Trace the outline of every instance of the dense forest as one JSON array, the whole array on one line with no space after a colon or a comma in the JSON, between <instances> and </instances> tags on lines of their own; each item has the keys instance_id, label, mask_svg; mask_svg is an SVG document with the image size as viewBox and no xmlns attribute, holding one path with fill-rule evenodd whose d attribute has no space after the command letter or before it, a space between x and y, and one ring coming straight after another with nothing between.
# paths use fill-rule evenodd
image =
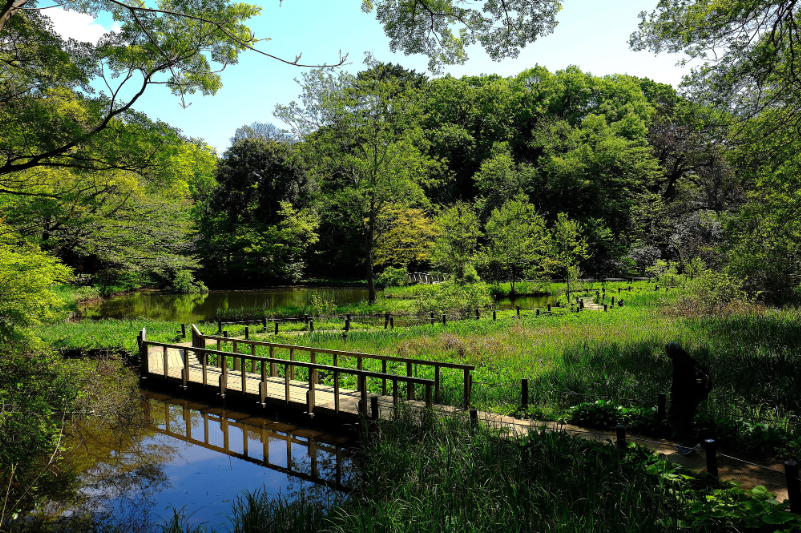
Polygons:
<instances>
[{"instance_id":1,"label":"dense forest","mask_svg":"<svg viewBox=\"0 0 801 533\"><path fill-rule=\"evenodd\" d=\"M34 167L8 177L10 193L1 196L5 237L74 270L82 282L107 292L150 286L186 291L214 288L255 287L323 277L373 279L385 268L430 270L492 281L571 276L610 277L646 275L649 268L712 269L744 282L749 293L769 301L792 296L785 288L796 285L795 237L792 184L796 159L785 137L774 131L766 138L778 146L766 159L766 143L748 142L768 127L761 116L747 120L686 99L669 86L626 75L596 77L575 67L553 73L537 65L510 79L491 75L455 79L449 76L432 79L402 66L371 62L357 75L316 71L303 76L301 102L276 107L275 115L292 126L288 132L258 120L233 132L230 147L220 156L201 142L137 114L138 124L121 123L114 142L134 142L146 158L141 170Z\"/></svg>"}]
</instances>

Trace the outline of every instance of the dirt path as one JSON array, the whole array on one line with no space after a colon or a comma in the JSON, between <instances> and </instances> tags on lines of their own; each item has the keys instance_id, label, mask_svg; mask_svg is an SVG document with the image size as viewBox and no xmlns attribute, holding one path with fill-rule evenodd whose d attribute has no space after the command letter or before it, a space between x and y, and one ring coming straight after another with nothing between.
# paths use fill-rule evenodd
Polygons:
<instances>
[{"instance_id":1,"label":"dirt path","mask_svg":"<svg viewBox=\"0 0 801 533\"><path fill-rule=\"evenodd\" d=\"M764 486L777 497L780 502L788 498L786 483L783 470L784 466L780 463L761 463L773 470L751 465L723 455L718 451L717 460L720 479L735 481L744 489L750 489L760 485ZM528 421L490 413L479 413L479 418L489 425L509 427L513 433L525 433L531 428L544 427L553 431L562 431L580 438L602 442L616 442L615 432L580 427L574 425L543 421ZM627 435L627 439L634 441L672 462L697 472L706 472L706 454L702 449L686 457L678 453L673 446L677 443L668 440L636 435Z\"/></svg>"}]
</instances>

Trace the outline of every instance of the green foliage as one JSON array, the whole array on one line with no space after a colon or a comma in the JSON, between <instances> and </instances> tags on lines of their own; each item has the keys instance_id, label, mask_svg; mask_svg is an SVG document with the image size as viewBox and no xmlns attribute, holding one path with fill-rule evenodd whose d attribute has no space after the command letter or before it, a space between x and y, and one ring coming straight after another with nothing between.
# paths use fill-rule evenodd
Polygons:
<instances>
[{"instance_id":1,"label":"green foliage","mask_svg":"<svg viewBox=\"0 0 801 533\"><path fill-rule=\"evenodd\" d=\"M167 125L149 121L131 108L152 83L165 84L180 99L195 93L214 94L222 85L217 67L236 63L240 52L253 42L253 35L244 23L261 11L258 7L242 3L164 2L156 10L110 2L79 1L70 3L69 10L96 16L104 11L122 26L119 32L106 36L96 45L62 40L53 30L48 18L37 10L22 10L22 4L6 2L0 22L0 52L5 68L1 100L6 103L0 111L0 120L4 125L0 140L0 177L0 184L24 194L26 182L13 174L31 169L51 167L74 167L88 172L115 169L147 171L159 166L170 155L171 143L159 143ZM178 50L182 53L168 57L164 50ZM125 99L119 99L119 93L130 95Z\"/></svg>"},{"instance_id":2,"label":"green foliage","mask_svg":"<svg viewBox=\"0 0 801 533\"><path fill-rule=\"evenodd\" d=\"M6 233L0 237L0 345L20 336L25 336L25 328L38 324L44 319L49 318L63 305L63 301L51 290L56 284L65 282L71 274L70 270L53 257L40 251L30 244L15 242L11 234ZM0 231L7 230L5 226L0 226Z\"/></svg>"},{"instance_id":3,"label":"green foliage","mask_svg":"<svg viewBox=\"0 0 801 533\"><path fill-rule=\"evenodd\" d=\"M418 315L427 315L432 312L436 314L456 312L462 317L467 317L477 308L482 308L492 304L489 288L485 283L478 283L462 284L451 282L444 282L439 284L420 286L419 295L413 304L412 309Z\"/></svg>"},{"instance_id":4,"label":"green foliage","mask_svg":"<svg viewBox=\"0 0 801 533\"><path fill-rule=\"evenodd\" d=\"M547 258L551 247L550 235L545 226L545 220L537 212L535 207L526 201L525 196L521 195L506 202L498 209L493 210L486 225L487 246L483 249L480 261L490 271L500 272L495 278L510 280L512 293L515 291L515 279L523 276L539 278L549 274Z\"/></svg>"},{"instance_id":5,"label":"green foliage","mask_svg":"<svg viewBox=\"0 0 801 533\"><path fill-rule=\"evenodd\" d=\"M464 280L467 271L474 261L479 239L482 235L479 219L470 205L460 202L442 212L436 220L441 232L434 243L431 253L431 263L444 271L451 273L457 282Z\"/></svg>"},{"instance_id":6,"label":"green foliage","mask_svg":"<svg viewBox=\"0 0 801 533\"><path fill-rule=\"evenodd\" d=\"M331 210L359 235L362 260L366 268L370 303L376 300L373 271L375 250L390 228L380 223L386 208L413 207L427 204L424 187L432 182L431 175L439 163L426 153L427 142L419 125L420 110L415 90L391 75L384 75L389 66L374 62L368 57L372 75L355 76L341 72L337 75L318 71L304 74L302 105L293 102L288 106L277 106L275 115L290 124L298 137L302 138L314 177L318 180Z\"/></svg>"},{"instance_id":7,"label":"green foliage","mask_svg":"<svg viewBox=\"0 0 801 533\"><path fill-rule=\"evenodd\" d=\"M313 316L330 316L336 307L336 304L331 296L320 292L316 292L311 296L308 307Z\"/></svg>"},{"instance_id":8,"label":"green foliage","mask_svg":"<svg viewBox=\"0 0 801 533\"><path fill-rule=\"evenodd\" d=\"M377 285L384 287L401 287L409 284L409 279L407 270L403 268L390 267L384 268L384 271L380 274L376 280Z\"/></svg>"},{"instance_id":9,"label":"green foliage","mask_svg":"<svg viewBox=\"0 0 801 533\"><path fill-rule=\"evenodd\" d=\"M204 283L200 281L196 281L191 271L187 270L181 270L176 272L172 282L172 290L179 293L184 293L184 294L208 292L208 289Z\"/></svg>"},{"instance_id":10,"label":"green foliage","mask_svg":"<svg viewBox=\"0 0 801 533\"><path fill-rule=\"evenodd\" d=\"M376 11L376 15L390 40L390 51L403 50L407 55L421 53L429 56L429 69L439 73L444 65L463 64L467 59L466 47L478 43L496 61L506 57L517 57L520 49L533 42L540 36L552 33L556 23L555 16L562 6L558 0L549 0L533 3L520 0L509 0L504 4L488 2L478 9L466 4L452 0L426 0L420 4L393 0L362 0L362 10L366 12Z\"/></svg>"}]
</instances>

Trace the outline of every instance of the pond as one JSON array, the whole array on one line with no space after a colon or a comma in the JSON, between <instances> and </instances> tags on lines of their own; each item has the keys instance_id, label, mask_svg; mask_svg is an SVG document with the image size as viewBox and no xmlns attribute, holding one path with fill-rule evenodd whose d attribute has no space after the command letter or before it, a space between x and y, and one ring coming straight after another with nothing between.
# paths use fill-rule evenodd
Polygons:
<instances>
[{"instance_id":1,"label":"pond","mask_svg":"<svg viewBox=\"0 0 801 533\"><path fill-rule=\"evenodd\" d=\"M79 304L79 311L82 318L99 319L109 318L122 319L142 317L157 320L185 323L197 323L214 319L218 308L224 309L256 306L268 309L285 306L293 306L301 308L308 304L314 294L320 294L340 305L366 301L369 293L365 288L343 287L310 287L294 286L254 291L216 291L203 294L167 294L156 292L143 292L118 296L106 300ZM501 298L496 301L497 309L514 309L517 305L524 309L543 308L557 300L556 296L523 296L515 298Z\"/></svg>"},{"instance_id":2,"label":"pond","mask_svg":"<svg viewBox=\"0 0 801 533\"><path fill-rule=\"evenodd\" d=\"M354 470L346 439L270 418L260 418L147 392L142 404L143 425L125 430L85 426L70 445L74 451L67 456L67 462L78 469L78 489L63 501L50 501L45 512L51 515L81 515L86 512L98 513L129 531L154 531L173 516L173 510L182 510L190 525L206 524L215 528L230 529L228 519L237 496L244 491L256 491L293 500L301 496L329 503L345 498L353 482Z\"/></svg>"}]
</instances>

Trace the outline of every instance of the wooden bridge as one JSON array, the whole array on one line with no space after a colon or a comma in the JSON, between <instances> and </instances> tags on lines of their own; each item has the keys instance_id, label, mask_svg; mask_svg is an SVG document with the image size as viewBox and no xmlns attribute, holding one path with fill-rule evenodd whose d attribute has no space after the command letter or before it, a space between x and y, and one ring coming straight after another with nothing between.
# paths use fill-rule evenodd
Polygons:
<instances>
[{"instance_id":1,"label":"wooden bridge","mask_svg":"<svg viewBox=\"0 0 801 533\"><path fill-rule=\"evenodd\" d=\"M191 389L225 397L230 395L258 402L263 407L270 404L301 410L310 415L323 415L346 418L377 417L388 413L402 400L414 406L452 410L450 406L440 406L443 370L456 371L462 379L463 405L466 409L470 403L473 365L467 365L273 343L203 334L192 324L192 343L173 344L148 341L144 328L138 339L140 350L140 372L143 379L153 379L173 384L185 390ZM369 394L368 379L381 381L380 394ZM340 383L350 376L355 377L355 389L341 388ZM381 371L365 370L365 362L381 366ZM415 371L422 370L434 379L415 377ZM355 369L339 363L355 360ZM398 367L405 369L405 375L391 372ZM321 376L326 376L327 385L321 382ZM267 355L257 355L259 351L266 351ZM405 391L405 399L400 398Z\"/></svg>"}]
</instances>

